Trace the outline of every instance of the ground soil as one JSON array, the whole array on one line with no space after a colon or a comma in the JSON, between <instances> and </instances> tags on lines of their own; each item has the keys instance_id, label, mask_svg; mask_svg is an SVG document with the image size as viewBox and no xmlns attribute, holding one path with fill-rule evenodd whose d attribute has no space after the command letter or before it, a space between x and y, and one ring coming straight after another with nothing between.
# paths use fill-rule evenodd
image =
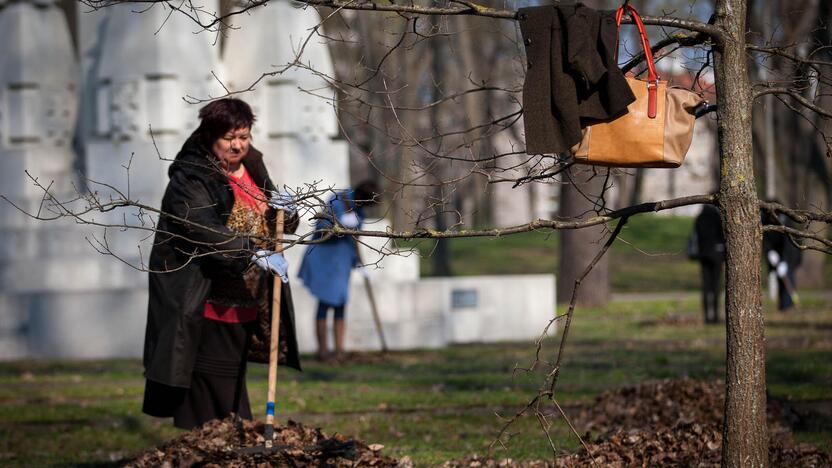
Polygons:
<instances>
[{"instance_id":1,"label":"ground soil","mask_svg":"<svg viewBox=\"0 0 832 468\"><path fill-rule=\"evenodd\" d=\"M561 454L552 459L520 462L515 460L474 457L445 462L446 468L511 466L532 467L626 466L720 466L722 444L721 422L724 403L724 387L721 381L704 382L688 379L645 382L641 385L604 393L591 404L569 411L572 424L582 431L582 449L572 454ZM311 429L294 422L276 428L275 442L277 450L257 454L239 453L241 448L263 446L263 424L246 421L236 424L233 418L211 422L159 447L145 451L125 464L136 467L165 466L178 467L201 466L256 467L267 466L340 466L407 467L413 464L406 458L399 460L384 456L380 445L371 445L336 434L329 436L319 429ZM790 426L793 415L789 408L771 399L768 405L768 422L770 434L769 466L788 467L832 467L832 456L808 444L797 444L793 441Z\"/></svg>"}]
</instances>

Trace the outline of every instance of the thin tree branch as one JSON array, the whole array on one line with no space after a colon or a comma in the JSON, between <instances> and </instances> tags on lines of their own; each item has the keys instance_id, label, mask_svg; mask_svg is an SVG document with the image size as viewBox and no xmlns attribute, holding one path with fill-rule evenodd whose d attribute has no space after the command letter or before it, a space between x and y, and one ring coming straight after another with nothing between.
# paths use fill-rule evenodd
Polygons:
<instances>
[{"instance_id":1,"label":"thin tree branch","mask_svg":"<svg viewBox=\"0 0 832 468\"><path fill-rule=\"evenodd\" d=\"M520 20L518 11L496 9L466 0L453 0L452 3L463 5L459 7L442 7L424 6L413 4L405 5L393 3L383 4L372 2L364 2L360 3L353 0L299 0L298 3L314 6L349 10L380 11L426 15L452 16L461 15L486 17L499 19ZM723 32L715 26L703 22L666 16L659 17L653 16L642 16L643 24L677 28L707 34L719 42L723 36ZM103 8L112 5L126 3L149 4L166 3L169 7L180 10L168 0L84 0L85 4L95 9ZM268 0L260 0L251 3L243 9L231 13L239 14L257 6L268 3ZM205 26L191 15L187 15L203 27L212 26L227 16L215 16L215 20ZM632 24L632 20L626 16L621 22L625 24Z\"/></svg>"},{"instance_id":2,"label":"thin tree branch","mask_svg":"<svg viewBox=\"0 0 832 468\"><path fill-rule=\"evenodd\" d=\"M709 39L709 35L702 32L696 32L695 34L677 33L670 36L652 45L651 50L654 55L661 50L669 45L676 44L686 47L690 47L703 44ZM621 68L622 72L627 73L645 60L645 55L643 50L633 57L625 64Z\"/></svg>"},{"instance_id":3,"label":"thin tree branch","mask_svg":"<svg viewBox=\"0 0 832 468\"><path fill-rule=\"evenodd\" d=\"M794 89L790 88L777 88L772 87L766 88L754 92L753 97L754 101L760 97L771 94L776 95L788 95L804 107L814 112L827 118L832 118L832 112L817 105L807 99Z\"/></svg>"}]
</instances>

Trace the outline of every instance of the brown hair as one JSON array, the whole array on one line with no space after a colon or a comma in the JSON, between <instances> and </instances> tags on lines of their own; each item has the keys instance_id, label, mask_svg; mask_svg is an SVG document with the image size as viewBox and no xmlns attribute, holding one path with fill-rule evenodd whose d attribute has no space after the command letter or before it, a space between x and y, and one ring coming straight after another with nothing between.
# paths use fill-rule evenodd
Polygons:
<instances>
[{"instance_id":1,"label":"brown hair","mask_svg":"<svg viewBox=\"0 0 832 468\"><path fill-rule=\"evenodd\" d=\"M250 128L256 119L250 106L242 100L234 98L224 98L209 103L200 109L199 114L201 122L194 135L205 147L210 147L218 139L230 131L241 128Z\"/></svg>"}]
</instances>

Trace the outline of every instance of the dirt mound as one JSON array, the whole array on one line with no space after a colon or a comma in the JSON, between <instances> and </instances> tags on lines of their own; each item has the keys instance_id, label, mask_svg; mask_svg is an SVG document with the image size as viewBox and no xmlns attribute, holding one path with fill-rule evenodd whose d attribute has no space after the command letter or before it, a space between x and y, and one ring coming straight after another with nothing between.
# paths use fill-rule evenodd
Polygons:
<instances>
[{"instance_id":1,"label":"dirt mound","mask_svg":"<svg viewBox=\"0 0 832 468\"><path fill-rule=\"evenodd\" d=\"M232 418L208 422L202 426L188 432L158 448L149 449L124 464L131 467L175 467L208 466L239 467L274 466L325 466L348 467L358 466L387 467L401 467L410 465L407 460L400 461L380 455L381 445L368 445L363 442L349 439L339 434L328 437L319 429L311 429L292 421L285 426L275 427L275 443L277 450L264 453L239 453L238 449L262 446L264 427L262 422L243 421L240 428Z\"/></svg>"}]
</instances>

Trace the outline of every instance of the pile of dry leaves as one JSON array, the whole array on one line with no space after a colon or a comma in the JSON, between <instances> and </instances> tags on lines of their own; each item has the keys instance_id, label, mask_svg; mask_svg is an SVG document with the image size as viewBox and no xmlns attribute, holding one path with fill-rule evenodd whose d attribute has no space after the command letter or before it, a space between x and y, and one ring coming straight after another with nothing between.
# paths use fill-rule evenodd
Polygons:
<instances>
[{"instance_id":1,"label":"pile of dry leaves","mask_svg":"<svg viewBox=\"0 0 832 468\"><path fill-rule=\"evenodd\" d=\"M722 442L721 422L724 405L724 384L720 381L705 382L687 379L646 382L638 386L604 393L591 404L581 408L572 420L577 429L587 431L585 437L586 447L573 454L562 455L553 460L524 462L478 458L476 457L445 463L446 468L517 466L529 468L545 467L614 466L685 466L708 467L720 465ZM771 439L769 457L771 466L786 467L815 467L832 466L832 457L809 444L795 444L791 437L791 430L782 422L781 407L771 400L768 405L768 419ZM593 440L592 433L599 434Z\"/></svg>"},{"instance_id":2,"label":"pile of dry leaves","mask_svg":"<svg viewBox=\"0 0 832 468\"><path fill-rule=\"evenodd\" d=\"M292 421L285 426L275 427L275 450L251 454L251 448L262 447L264 427L262 422L241 421L237 424L233 418L208 422L199 428L188 432L158 448L150 449L127 461L125 466L136 467L176 467L209 466L238 467L273 466L293 466L297 467L316 466L331 466L348 467L357 466L380 467L401 467L409 464L380 455L381 445L367 445L359 441L349 439L337 434L329 438L319 429L311 429Z\"/></svg>"}]
</instances>

